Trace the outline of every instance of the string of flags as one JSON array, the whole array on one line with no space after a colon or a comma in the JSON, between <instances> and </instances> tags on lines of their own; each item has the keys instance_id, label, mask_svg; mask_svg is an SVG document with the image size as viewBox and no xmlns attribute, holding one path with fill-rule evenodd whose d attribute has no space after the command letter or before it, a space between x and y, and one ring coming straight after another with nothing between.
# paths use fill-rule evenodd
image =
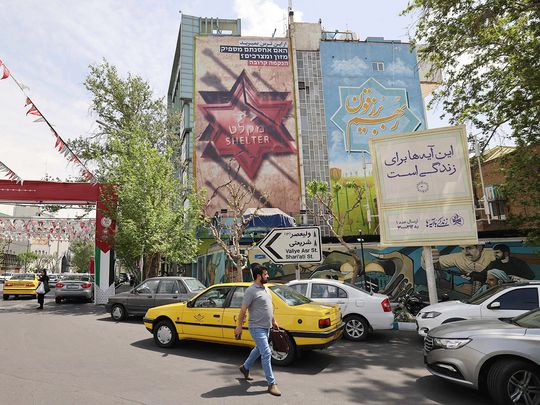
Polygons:
<instances>
[{"instance_id":1,"label":"string of flags","mask_svg":"<svg viewBox=\"0 0 540 405\"><path fill-rule=\"evenodd\" d=\"M4 163L0 162L0 171L1 173L5 173L9 180L12 180L17 182L21 184L22 186L23 182L23 179L14 172L6 165Z\"/></svg>"},{"instance_id":2,"label":"string of flags","mask_svg":"<svg viewBox=\"0 0 540 405\"><path fill-rule=\"evenodd\" d=\"M74 240L93 240L95 236L95 220L91 219L87 220L45 218L35 219L24 219L0 218L0 237L9 240L16 241L32 239L53 240L67 241Z\"/></svg>"},{"instance_id":3,"label":"string of flags","mask_svg":"<svg viewBox=\"0 0 540 405\"><path fill-rule=\"evenodd\" d=\"M55 144L54 148L66 158L71 163L77 164L81 170L81 174L85 179L90 180L94 178L94 176L86 167L69 147L34 103L25 92L29 88L15 79L15 78L2 60L0 60L0 80L7 79L9 76L13 80L26 97L25 107L29 107L26 113L26 116L31 116L38 117L32 122L42 122L46 123L55 139Z\"/></svg>"}]
</instances>

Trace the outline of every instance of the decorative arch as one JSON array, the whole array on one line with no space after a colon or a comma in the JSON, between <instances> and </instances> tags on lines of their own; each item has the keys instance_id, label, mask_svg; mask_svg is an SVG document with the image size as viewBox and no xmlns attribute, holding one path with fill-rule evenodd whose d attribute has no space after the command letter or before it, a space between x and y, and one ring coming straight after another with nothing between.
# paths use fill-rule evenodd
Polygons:
<instances>
[{"instance_id":1,"label":"decorative arch","mask_svg":"<svg viewBox=\"0 0 540 405\"><path fill-rule=\"evenodd\" d=\"M21 184L8 180L0 180L0 203L22 203L76 205L96 205L95 258L95 304L105 304L109 297L115 294L114 281L114 271L115 255L111 244L115 233L116 223L105 214L116 205L116 196L113 186L105 184L81 183L71 183L40 181L25 181Z\"/></svg>"}]
</instances>

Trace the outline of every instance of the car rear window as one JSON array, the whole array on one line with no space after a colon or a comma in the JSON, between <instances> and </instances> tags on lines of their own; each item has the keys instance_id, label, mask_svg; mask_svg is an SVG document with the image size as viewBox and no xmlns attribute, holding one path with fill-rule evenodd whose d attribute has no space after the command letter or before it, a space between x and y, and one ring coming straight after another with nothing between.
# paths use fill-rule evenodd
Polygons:
<instances>
[{"instance_id":1,"label":"car rear window","mask_svg":"<svg viewBox=\"0 0 540 405\"><path fill-rule=\"evenodd\" d=\"M32 273L25 273L21 274L14 274L11 278L11 280L33 280L35 279L35 275Z\"/></svg>"},{"instance_id":2,"label":"car rear window","mask_svg":"<svg viewBox=\"0 0 540 405\"><path fill-rule=\"evenodd\" d=\"M293 289L287 286L281 285L276 285L269 287L276 295L290 306L295 306L305 304L312 302L310 299L299 293Z\"/></svg>"},{"instance_id":3,"label":"car rear window","mask_svg":"<svg viewBox=\"0 0 540 405\"><path fill-rule=\"evenodd\" d=\"M205 289L206 288L204 284L202 284L199 280L192 278L194 279L182 279L191 291L201 291Z\"/></svg>"},{"instance_id":4,"label":"car rear window","mask_svg":"<svg viewBox=\"0 0 540 405\"><path fill-rule=\"evenodd\" d=\"M90 276L82 275L65 275L63 279L65 281L90 281Z\"/></svg>"}]
</instances>

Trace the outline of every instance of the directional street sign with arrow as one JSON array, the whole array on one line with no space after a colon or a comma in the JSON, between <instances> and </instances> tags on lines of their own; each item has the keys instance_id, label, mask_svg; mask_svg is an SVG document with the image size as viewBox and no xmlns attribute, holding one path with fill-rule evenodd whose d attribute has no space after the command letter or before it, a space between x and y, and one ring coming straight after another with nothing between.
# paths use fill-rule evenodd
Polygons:
<instances>
[{"instance_id":1,"label":"directional street sign with arrow","mask_svg":"<svg viewBox=\"0 0 540 405\"><path fill-rule=\"evenodd\" d=\"M271 260L275 263L313 263L322 261L321 240L320 227L291 227L289 228L274 228L258 245L261 250L268 255Z\"/></svg>"}]
</instances>

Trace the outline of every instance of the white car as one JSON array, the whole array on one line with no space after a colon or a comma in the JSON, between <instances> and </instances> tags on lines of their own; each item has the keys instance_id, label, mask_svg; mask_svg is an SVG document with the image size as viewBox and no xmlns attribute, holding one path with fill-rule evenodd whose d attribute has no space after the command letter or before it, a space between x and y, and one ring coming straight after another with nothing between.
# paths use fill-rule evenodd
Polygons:
<instances>
[{"instance_id":1,"label":"white car","mask_svg":"<svg viewBox=\"0 0 540 405\"><path fill-rule=\"evenodd\" d=\"M0 275L0 282L2 282L2 283L8 280L10 280L13 275L13 273L11 272L6 272Z\"/></svg>"},{"instance_id":2,"label":"white car","mask_svg":"<svg viewBox=\"0 0 540 405\"><path fill-rule=\"evenodd\" d=\"M370 331L377 330L386 330L393 329L394 317L388 296L381 294L368 292L357 286L336 280L326 279L310 279L308 280L296 280L290 281L287 285L309 298L317 302L324 303L338 304L341 309L343 320L345 324L344 333L344 338L354 341L360 341L365 339Z\"/></svg>"},{"instance_id":3,"label":"white car","mask_svg":"<svg viewBox=\"0 0 540 405\"><path fill-rule=\"evenodd\" d=\"M456 321L478 319L501 319L512 318L539 307L540 283L532 281L525 283L505 284L494 287L490 289L480 296L466 302L458 301L448 301L428 306L422 309L416 316L417 328L419 334L425 337L430 330L440 325Z\"/></svg>"}]
</instances>

